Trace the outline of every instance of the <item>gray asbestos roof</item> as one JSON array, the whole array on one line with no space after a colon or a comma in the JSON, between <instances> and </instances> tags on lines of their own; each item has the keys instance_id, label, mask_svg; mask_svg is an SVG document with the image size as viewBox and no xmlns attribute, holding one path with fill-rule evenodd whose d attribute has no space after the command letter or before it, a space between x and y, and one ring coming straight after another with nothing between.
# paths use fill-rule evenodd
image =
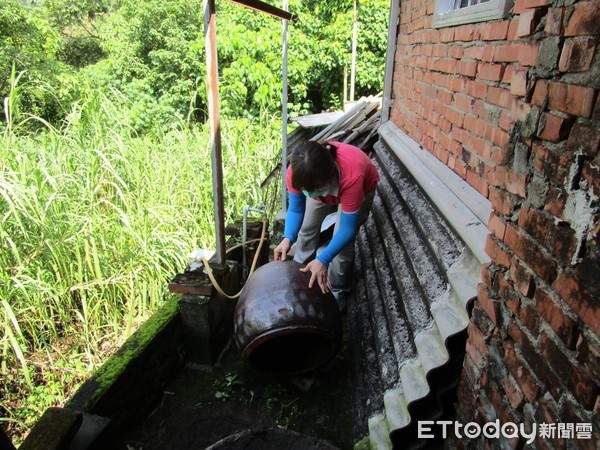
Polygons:
<instances>
[{"instance_id":1,"label":"gray asbestos roof","mask_svg":"<svg viewBox=\"0 0 600 450\"><path fill-rule=\"evenodd\" d=\"M355 269L355 303L349 308L350 331L356 371L356 423L358 435L368 436L372 449L391 448L421 448L428 442L417 439L416 427L419 420L435 420L449 415L460 373L465 348L469 304L475 298L483 261L488 261L483 248L488 231L483 221L489 216L490 205L485 199L389 122L379 128L380 140L374 145L373 158L381 176L370 217L358 233Z\"/></svg>"}]
</instances>

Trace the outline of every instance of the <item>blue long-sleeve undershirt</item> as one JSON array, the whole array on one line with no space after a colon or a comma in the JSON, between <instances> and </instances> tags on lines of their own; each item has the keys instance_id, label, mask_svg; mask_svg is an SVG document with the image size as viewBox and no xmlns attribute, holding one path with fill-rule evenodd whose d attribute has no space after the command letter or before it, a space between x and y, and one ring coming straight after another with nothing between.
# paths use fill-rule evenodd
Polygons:
<instances>
[{"instance_id":1,"label":"blue long-sleeve undershirt","mask_svg":"<svg viewBox=\"0 0 600 450\"><path fill-rule=\"evenodd\" d=\"M359 212L351 213L346 213L342 211L340 214L340 221L338 229L324 251L319 254L316 258L323 264L328 266L336 255L349 243L350 243L356 234L360 216ZM283 237L288 239L293 243L297 240L297 236L301 228L304 217L306 202L306 197L302 194L297 194L289 193L289 204L285 222Z\"/></svg>"},{"instance_id":2,"label":"blue long-sleeve undershirt","mask_svg":"<svg viewBox=\"0 0 600 450\"><path fill-rule=\"evenodd\" d=\"M333 259L346 245L350 243L355 236L358 228L359 219L360 215L359 212L351 213L346 213L342 211L340 215L340 221L338 229L329 243L325 250L320 253L316 258L324 265L328 266Z\"/></svg>"},{"instance_id":3,"label":"blue long-sleeve undershirt","mask_svg":"<svg viewBox=\"0 0 600 450\"><path fill-rule=\"evenodd\" d=\"M288 210L286 215L284 231L283 237L289 239L293 244L296 240L303 221L305 211L306 197L302 194L289 193L289 203Z\"/></svg>"}]
</instances>

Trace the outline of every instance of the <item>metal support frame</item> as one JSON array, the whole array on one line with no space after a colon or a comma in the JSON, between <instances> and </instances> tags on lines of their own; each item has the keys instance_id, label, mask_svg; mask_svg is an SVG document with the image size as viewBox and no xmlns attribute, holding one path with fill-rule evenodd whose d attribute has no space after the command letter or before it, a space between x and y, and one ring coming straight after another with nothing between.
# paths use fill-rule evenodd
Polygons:
<instances>
[{"instance_id":1,"label":"metal support frame","mask_svg":"<svg viewBox=\"0 0 600 450\"><path fill-rule=\"evenodd\" d=\"M204 0L204 24L207 74L207 93L212 170L214 211L216 235L216 247L215 260L216 264L224 264L226 260L224 212L222 159L219 102L218 67L218 61L216 39L216 13L215 0ZM229 0L235 3L280 18L284 20L284 67L287 67L287 21L294 20L294 14L258 0ZM287 108L287 80L284 79L284 103ZM287 123L287 109L285 109L284 114L284 119ZM287 2L284 0L284 8L287 8ZM284 152L286 144L284 139Z\"/></svg>"},{"instance_id":2,"label":"metal support frame","mask_svg":"<svg viewBox=\"0 0 600 450\"><path fill-rule=\"evenodd\" d=\"M263 2L259 0L228 0L234 3L239 4L248 8L288 21L294 21L296 20L295 16L291 13L285 10L287 8L281 9L273 6L267 3Z\"/></svg>"},{"instance_id":3,"label":"metal support frame","mask_svg":"<svg viewBox=\"0 0 600 450\"><path fill-rule=\"evenodd\" d=\"M283 56L282 89L282 168L282 188L281 203L282 201L281 211L286 214L287 208L287 190L286 183L287 161L287 131L288 109L288 55L288 44L287 40L288 24L286 20L283 20L283 29L282 36L283 48L282 52ZM283 0L283 9L287 10L288 0Z\"/></svg>"},{"instance_id":4,"label":"metal support frame","mask_svg":"<svg viewBox=\"0 0 600 450\"><path fill-rule=\"evenodd\" d=\"M223 185L222 158L219 107L218 65L216 41L216 15L215 0L204 0L204 7L205 42L206 52L207 74L207 91L210 139L213 187L213 197L215 204L214 212L216 232L216 252L215 256L217 264L222 264L226 261L225 250L225 239Z\"/></svg>"}]
</instances>

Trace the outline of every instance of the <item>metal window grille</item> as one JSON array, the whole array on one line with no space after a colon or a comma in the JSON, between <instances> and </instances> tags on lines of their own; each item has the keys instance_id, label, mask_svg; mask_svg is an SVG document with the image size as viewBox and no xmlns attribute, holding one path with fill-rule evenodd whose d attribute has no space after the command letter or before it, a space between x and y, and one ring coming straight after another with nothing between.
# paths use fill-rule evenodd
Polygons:
<instances>
[{"instance_id":1,"label":"metal window grille","mask_svg":"<svg viewBox=\"0 0 600 450\"><path fill-rule=\"evenodd\" d=\"M472 6L490 1L491 0L454 0L452 9L455 10Z\"/></svg>"}]
</instances>

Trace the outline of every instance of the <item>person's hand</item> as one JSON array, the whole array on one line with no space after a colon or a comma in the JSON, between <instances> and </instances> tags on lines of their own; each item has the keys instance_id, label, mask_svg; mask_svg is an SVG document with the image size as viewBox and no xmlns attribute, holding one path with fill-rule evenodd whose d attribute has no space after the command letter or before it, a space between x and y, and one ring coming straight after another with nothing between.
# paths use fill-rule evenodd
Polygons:
<instances>
[{"instance_id":1,"label":"person's hand","mask_svg":"<svg viewBox=\"0 0 600 450\"><path fill-rule=\"evenodd\" d=\"M316 281L324 294L329 291L328 267L321 263L318 259L315 259L312 261L303 268L300 268L300 271L304 272L311 271L311 276L308 287L311 288L314 284L315 280Z\"/></svg>"},{"instance_id":2,"label":"person's hand","mask_svg":"<svg viewBox=\"0 0 600 450\"><path fill-rule=\"evenodd\" d=\"M281 242L274 250L274 261L276 261L280 260L284 261L286 260L287 254L291 246L291 242L288 238L284 238Z\"/></svg>"}]
</instances>

